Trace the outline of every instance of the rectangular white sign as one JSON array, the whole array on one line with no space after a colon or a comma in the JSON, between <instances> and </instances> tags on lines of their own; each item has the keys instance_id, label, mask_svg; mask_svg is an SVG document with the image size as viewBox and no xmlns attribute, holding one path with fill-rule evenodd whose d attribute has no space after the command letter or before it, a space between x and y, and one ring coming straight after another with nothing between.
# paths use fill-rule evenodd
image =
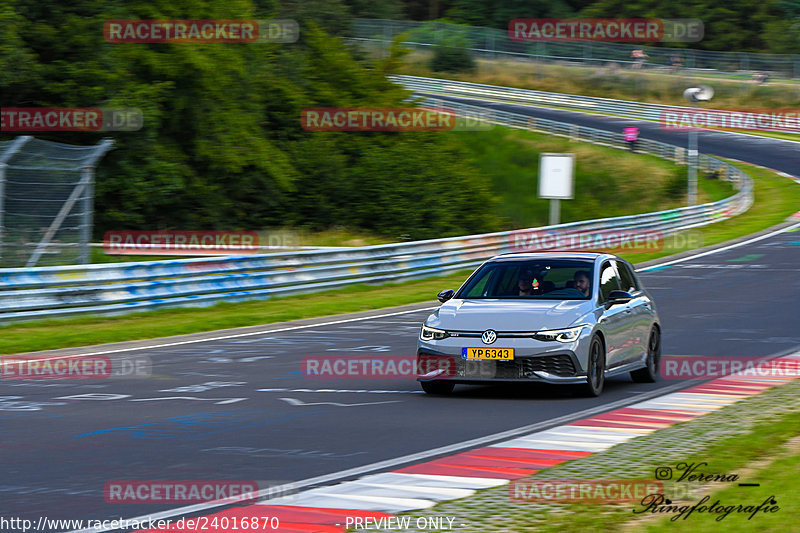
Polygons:
<instances>
[{"instance_id":1,"label":"rectangular white sign","mask_svg":"<svg viewBox=\"0 0 800 533\"><path fill-rule=\"evenodd\" d=\"M574 199L574 154L546 153L540 154L539 185L538 193L540 198L551 199Z\"/></svg>"}]
</instances>

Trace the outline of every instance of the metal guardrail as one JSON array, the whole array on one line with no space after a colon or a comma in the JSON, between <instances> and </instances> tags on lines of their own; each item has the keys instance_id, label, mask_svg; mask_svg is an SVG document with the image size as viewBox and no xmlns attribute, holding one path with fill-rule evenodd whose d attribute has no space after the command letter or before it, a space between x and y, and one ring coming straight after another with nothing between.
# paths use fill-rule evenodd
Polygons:
<instances>
[{"instance_id":1,"label":"metal guardrail","mask_svg":"<svg viewBox=\"0 0 800 533\"><path fill-rule=\"evenodd\" d=\"M423 277L475 267L489 257L516 249L518 236L532 230L561 236L582 235L589 237L613 230L657 231L666 235L722 220L743 212L752 204L752 181L744 172L715 158L703 155L699 159L701 169L718 171L723 178L732 182L739 192L722 201L652 213L576 222L544 227L421 241L340 249L285 252L260 255L145 262L52 267L0 269L0 322L85 314L118 315L140 310L209 305L223 301L230 302L317 291L360 283L381 282ZM628 149L621 137L608 132L511 113L491 111L490 122L513 127L538 130L604 145ZM685 152L682 148L642 139L636 149L679 162L685 162ZM487 110L478 106L447 105L458 113L473 115Z\"/></svg>"},{"instance_id":2,"label":"metal guardrail","mask_svg":"<svg viewBox=\"0 0 800 533\"><path fill-rule=\"evenodd\" d=\"M465 47L474 54L493 59L502 58L570 65L601 66L611 63L623 65L636 63L631 58L631 51L638 48L645 50L648 56L645 69L673 70L672 57L678 55L682 60L681 73L690 74L722 73L749 79L754 72L765 72L790 78L800 78L800 54L784 54L716 51L682 48L643 46L639 43L579 42L516 42L511 40L507 30L431 21L413 21L378 19L356 19L349 41L376 44L385 50L398 35L405 34L404 46L425 50L438 45Z\"/></svg>"},{"instance_id":3,"label":"metal guardrail","mask_svg":"<svg viewBox=\"0 0 800 533\"><path fill-rule=\"evenodd\" d=\"M663 111L682 112L696 112L698 108L658 104L558 93L447 80L403 75L394 75L387 78L414 92L486 100L521 105L534 105L559 108L626 118L649 120L658 122L662 119L661 115ZM703 107L703 111L710 113L717 111L724 114L725 111ZM800 131L786 131L782 133L800 134Z\"/></svg>"}]
</instances>

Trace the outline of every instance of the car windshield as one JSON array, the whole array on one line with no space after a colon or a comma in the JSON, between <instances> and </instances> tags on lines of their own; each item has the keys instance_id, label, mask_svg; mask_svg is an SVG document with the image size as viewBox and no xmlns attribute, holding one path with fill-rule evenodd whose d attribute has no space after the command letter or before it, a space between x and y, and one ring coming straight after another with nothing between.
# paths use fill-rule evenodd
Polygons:
<instances>
[{"instance_id":1,"label":"car windshield","mask_svg":"<svg viewBox=\"0 0 800 533\"><path fill-rule=\"evenodd\" d=\"M536 299L559 300L584 300L590 298L593 263L588 261L570 260L522 260L518 261L498 261L483 265L455 297L463 299Z\"/></svg>"}]
</instances>

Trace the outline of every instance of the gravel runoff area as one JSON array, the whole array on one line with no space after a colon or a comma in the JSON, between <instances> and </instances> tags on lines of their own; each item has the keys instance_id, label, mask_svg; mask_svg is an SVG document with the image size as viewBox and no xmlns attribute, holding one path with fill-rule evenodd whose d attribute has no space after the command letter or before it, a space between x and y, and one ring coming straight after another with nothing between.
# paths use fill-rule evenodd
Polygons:
<instances>
[{"instance_id":1,"label":"gravel runoff area","mask_svg":"<svg viewBox=\"0 0 800 533\"><path fill-rule=\"evenodd\" d=\"M790 413L800 412L800 380L794 380L747 399L742 400L689 421L683 422L628 441L603 451L544 470L523 480L540 479L588 479L600 480L623 479L654 479L654 468L678 463L697 456L721 439L747 433L755 425L780 418ZM511 500L508 484L480 491L470 497L443 503L428 509L397 515L410 518L409 527L402 529L403 533L414 532L451 531L461 533L485 532L512 533L543 531L640 531L636 521L649 521L646 514L633 515L632 510L635 504L630 502L609 504L587 503L561 503L515 502ZM451 529L416 529L417 518L455 517ZM710 485L693 485L691 492L683 494L683 499L696 501L698 495L710 494L721 486L717 483ZM580 505L583 510L592 509L593 525L586 529L586 523L579 518L576 524L570 507ZM397 533L398 529L358 529L348 531ZM618 514L609 524L603 524L603 514ZM618 511L624 511L630 515L625 523L620 523ZM669 498L669 489L665 483L665 493Z\"/></svg>"}]
</instances>

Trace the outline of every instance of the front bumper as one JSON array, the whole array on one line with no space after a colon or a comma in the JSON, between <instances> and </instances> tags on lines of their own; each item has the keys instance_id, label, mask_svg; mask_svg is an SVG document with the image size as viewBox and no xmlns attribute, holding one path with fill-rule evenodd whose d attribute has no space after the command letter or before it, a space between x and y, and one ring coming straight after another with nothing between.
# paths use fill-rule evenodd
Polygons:
<instances>
[{"instance_id":1,"label":"front bumper","mask_svg":"<svg viewBox=\"0 0 800 533\"><path fill-rule=\"evenodd\" d=\"M492 346L515 349L515 359L510 361L478 360L467 360L462 357L462 349L466 347L486 347L479 338L472 336L453 336L440 340L418 340L417 358L420 371L419 381L446 380L458 383L493 382L541 382L557 384L580 384L585 382L589 348L592 336L591 328L586 327L579 338L572 342L545 341L499 332L497 340Z\"/></svg>"},{"instance_id":2,"label":"front bumper","mask_svg":"<svg viewBox=\"0 0 800 533\"><path fill-rule=\"evenodd\" d=\"M541 382L557 384L577 384L585 382L586 374L579 365L578 358L574 352L566 350L533 356L520 356L511 361L467 360L456 356L438 353L420 348L418 352L418 368L422 369L423 374L417 381L436 380L444 379L458 383L491 382Z\"/></svg>"}]
</instances>

